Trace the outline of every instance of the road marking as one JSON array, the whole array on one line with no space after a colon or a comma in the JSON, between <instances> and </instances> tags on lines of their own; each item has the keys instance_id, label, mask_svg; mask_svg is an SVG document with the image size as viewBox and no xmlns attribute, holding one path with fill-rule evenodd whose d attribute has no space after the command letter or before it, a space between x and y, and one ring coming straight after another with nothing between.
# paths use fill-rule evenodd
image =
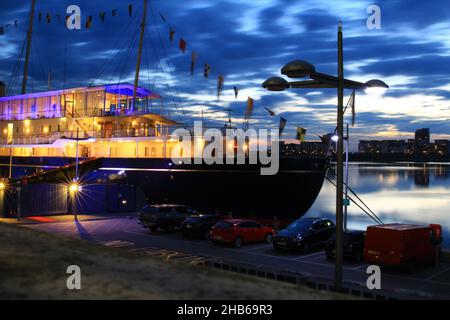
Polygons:
<instances>
[{"instance_id":1,"label":"road marking","mask_svg":"<svg viewBox=\"0 0 450 320\"><path fill-rule=\"evenodd\" d=\"M304 255L300 257L294 259L294 260L301 261L305 259L311 258L316 256L323 255L323 252L317 252L315 253Z\"/></svg>"},{"instance_id":2,"label":"road marking","mask_svg":"<svg viewBox=\"0 0 450 320\"><path fill-rule=\"evenodd\" d=\"M449 271L450 269L450 267L447 267L447 268L431 276L426 278L425 280L429 281L434 278L440 275Z\"/></svg>"},{"instance_id":3,"label":"road marking","mask_svg":"<svg viewBox=\"0 0 450 320\"><path fill-rule=\"evenodd\" d=\"M250 248L243 250L240 251L245 251L245 252L261 249L271 247L273 246L270 244L262 244L264 245L260 245L254 246Z\"/></svg>"},{"instance_id":4,"label":"road marking","mask_svg":"<svg viewBox=\"0 0 450 320\"><path fill-rule=\"evenodd\" d=\"M127 247L134 246L134 244L135 243L126 241L118 240L112 240L114 241L101 242L99 243L105 246L117 248L122 247Z\"/></svg>"}]
</instances>

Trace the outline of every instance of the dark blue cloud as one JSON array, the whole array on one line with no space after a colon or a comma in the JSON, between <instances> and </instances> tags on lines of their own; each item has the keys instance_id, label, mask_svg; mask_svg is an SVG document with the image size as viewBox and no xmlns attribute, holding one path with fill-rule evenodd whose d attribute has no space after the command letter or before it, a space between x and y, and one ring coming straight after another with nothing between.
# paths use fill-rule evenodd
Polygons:
<instances>
[{"instance_id":1,"label":"dark blue cloud","mask_svg":"<svg viewBox=\"0 0 450 320\"><path fill-rule=\"evenodd\" d=\"M309 114L298 104L299 112L284 112L283 116L288 118L287 134L291 134L297 124L307 127L312 134L329 131L332 124L322 119L335 107L322 102L335 96L335 90L324 90L322 95L307 95L308 91L298 91L288 95L261 91L260 84L265 78L278 74L283 64L298 58L310 61L322 72L336 74L336 27L338 19L344 22L345 60L348 66L360 63L358 68L346 68L346 75L360 77L369 73L392 79L406 77L413 79L386 94L390 97L400 98L414 94L441 96L450 109L450 90L435 89L449 83L448 76L450 70L449 39L428 34L432 26L450 24L450 7L443 1L395 0L378 2L382 12L382 31L366 29L367 3L356 4L349 0L331 4L321 1L305 1L298 3L285 0L274 0L270 3L228 0L193 1L159 0L152 1L145 41L140 85L154 89L166 97L167 107L176 113L175 104L187 107L202 105L207 109L221 111L231 107L234 117L241 118L245 109L245 101L213 101L196 97L215 94L218 74L225 75L225 92L230 92L235 84L244 92L258 96L255 106L255 117L260 123L277 125L278 118L268 118L264 107L274 108L286 105L296 105L301 97L308 99L314 111ZM139 27L142 1L134 0L96 1L79 0L73 1L48 0L38 2L37 12L52 13L52 24L35 22L34 27L29 91L46 90L48 69L52 70L54 88L85 86L93 82L132 81L137 52L136 37ZM6 34L0 38L2 48L0 64L0 80L19 88L22 63L15 69L16 61L22 45L27 26L29 4L10 0L2 0L0 4L0 24L19 19L19 28L8 28ZM364 130L356 129L355 135L366 135L368 130L376 130L379 126L394 125L401 132L412 132L419 124L417 118L411 115L400 118L381 118L380 114L360 113L357 118ZM93 16L93 26L90 30L68 31L61 22L57 23L57 13L63 17L67 6L75 3L81 6L84 20L89 14ZM432 119L422 122L419 126L430 126L433 133L450 134L450 125ZM197 52L198 58L195 77L189 75L190 54L192 50ZM188 42L188 52L181 55L177 49L179 36ZM203 63L211 64L211 74L209 80L202 77ZM176 28L176 36L173 44L168 41L168 27ZM133 18L128 17L127 7L130 2L135 6ZM106 11L106 21L101 23L97 13ZM110 15L113 9L119 9L117 18ZM163 22L158 13L162 13L168 22ZM188 111L185 120L190 120Z\"/></svg>"}]
</instances>

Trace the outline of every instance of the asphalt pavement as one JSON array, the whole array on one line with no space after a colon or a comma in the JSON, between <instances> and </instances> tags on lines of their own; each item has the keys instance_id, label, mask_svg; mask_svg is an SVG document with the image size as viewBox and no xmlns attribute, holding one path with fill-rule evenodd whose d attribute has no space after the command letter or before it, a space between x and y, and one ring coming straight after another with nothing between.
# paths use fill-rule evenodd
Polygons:
<instances>
[{"instance_id":1,"label":"asphalt pavement","mask_svg":"<svg viewBox=\"0 0 450 320\"><path fill-rule=\"evenodd\" d=\"M304 254L293 252L282 252L274 250L271 244L250 244L237 248L225 245L218 245L206 240L185 239L179 233L169 234L162 232L152 232L140 225L135 217L114 217L109 219L103 218L94 218L75 221L39 221L32 223L26 223L22 225L31 228L91 241L105 246L118 248L155 256L165 259L171 259L189 263L198 263L206 261L225 261L229 263L243 263L259 268L263 267L275 270L300 273L304 276L325 279L332 281L334 274L334 262L327 259L322 250ZM380 294L385 293L403 298L424 299L450 299L450 263L446 261L441 263L436 267L429 267L417 269L413 274L408 274L398 270L382 269ZM366 287L367 276L367 263L358 263L346 260L344 267L344 284L355 285Z\"/></svg>"}]
</instances>

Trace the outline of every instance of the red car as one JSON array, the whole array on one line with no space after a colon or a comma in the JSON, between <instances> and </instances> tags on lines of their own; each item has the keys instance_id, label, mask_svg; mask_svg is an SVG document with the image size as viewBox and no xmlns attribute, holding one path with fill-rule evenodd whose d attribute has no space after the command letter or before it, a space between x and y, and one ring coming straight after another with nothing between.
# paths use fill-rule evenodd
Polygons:
<instances>
[{"instance_id":1,"label":"red car","mask_svg":"<svg viewBox=\"0 0 450 320\"><path fill-rule=\"evenodd\" d=\"M223 242L232 244L236 247L240 247L244 243L253 243L264 242L268 243L272 242L274 231L272 228L263 225L253 220L241 219L225 219L218 222L211 229L210 235L213 242Z\"/></svg>"}]
</instances>

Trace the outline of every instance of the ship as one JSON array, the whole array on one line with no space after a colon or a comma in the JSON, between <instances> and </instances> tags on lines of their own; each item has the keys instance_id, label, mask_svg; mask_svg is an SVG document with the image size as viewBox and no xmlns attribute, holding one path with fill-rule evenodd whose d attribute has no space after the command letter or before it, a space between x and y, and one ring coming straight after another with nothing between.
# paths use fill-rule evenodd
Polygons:
<instances>
[{"instance_id":1,"label":"ship","mask_svg":"<svg viewBox=\"0 0 450 320\"><path fill-rule=\"evenodd\" d=\"M261 170L265 165L246 162L242 164L217 164L196 163L191 155L180 154L181 161L174 161L172 156L180 141L173 138L173 131L182 128L192 132L192 126L171 119L163 114L162 96L139 85L139 64L142 52L142 42L138 51L135 83L120 83L29 93L25 93L27 72L24 72L22 95L5 96L5 85L0 82L0 175L9 181L15 181L21 184L36 183L48 183L59 184L78 182L79 176L91 184L102 181L103 177L138 187L145 195L147 204L174 203L187 205L203 212L213 212L260 218L299 218L307 212L317 197L323 185L329 161L326 157L292 156L288 157L280 156L277 174L262 175ZM245 144L241 146L235 142L230 145L224 141L224 148L232 148L236 157L239 148L249 148ZM231 123L226 123L219 130L231 128ZM145 32L145 9L141 31Z\"/></svg>"}]
</instances>

